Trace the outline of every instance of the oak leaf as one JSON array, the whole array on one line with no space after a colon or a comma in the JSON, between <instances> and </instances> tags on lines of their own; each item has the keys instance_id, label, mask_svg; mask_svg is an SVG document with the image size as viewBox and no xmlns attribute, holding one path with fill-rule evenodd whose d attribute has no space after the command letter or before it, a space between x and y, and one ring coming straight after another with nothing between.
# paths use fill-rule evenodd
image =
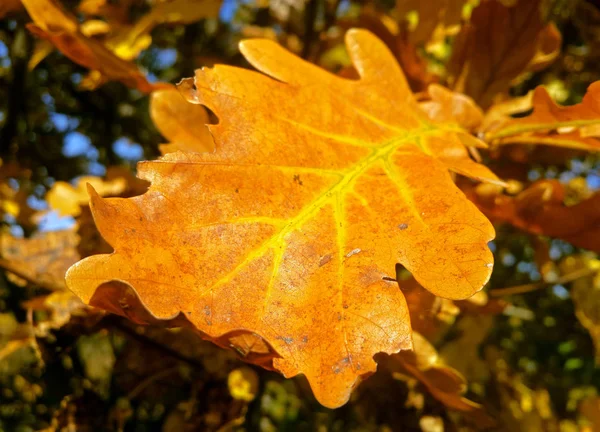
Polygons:
<instances>
[{"instance_id":1,"label":"oak leaf","mask_svg":"<svg viewBox=\"0 0 600 432\"><path fill-rule=\"evenodd\" d=\"M423 288L413 277L406 279L399 279L399 283L406 299L410 315L411 325L413 332L417 332L430 340L435 340L446 331L454 322L457 316L460 312L454 301L436 296Z\"/></svg>"},{"instance_id":2,"label":"oak leaf","mask_svg":"<svg viewBox=\"0 0 600 432\"><path fill-rule=\"evenodd\" d=\"M37 233L29 238L14 237L8 232L0 232L0 266L14 274L20 279L33 282L40 286L50 290L56 291L65 289L64 277L67 269L80 259L76 249L79 239L76 233L71 230L44 233Z\"/></svg>"},{"instance_id":3,"label":"oak leaf","mask_svg":"<svg viewBox=\"0 0 600 432\"><path fill-rule=\"evenodd\" d=\"M472 417L482 429L492 427L496 423L485 411L482 406L468 399L463 396L467 389L467 384L465 379L458 371L444 363L436 349L427 339L417 332L413 332L413 341L414 351L405 351L391 356L383 361L390 371L403 374L407 374L414 377L424 385L433 397L443 403L448 408L463 412Z\"/></svg>"},{"instance_id":4,"label":"oak leaf","mask_svg":"<svg viewBox=\"0 0 600 432\"><path fill-rule=\"evenodd\" d=\"M248 40L239 45L243 55L261 73L220 65L196 73L194 89L189 81L181 88L190 100L208 107L220 120L209 127L217 149L211 153L171 153L154 162L139 163L137 175L153 183L146 194L130 199L103 199L90 187L92 209L100 232L115 249L115 254L89 257L72 267L66 276L69 287L87 303L102 303L113 312L125 314L114 299L95 293L98 286L116 280L131 287L152 316L167 320L183 314L206 338L216 341L235 331L254 334L274 350L273 367L288 377L304 373L320 403L332 408L344 404L360 378L375 371L374 353L394 353L412 346L407 306L394 278L395 264L400 261L431 293L450 298L467 298L479 290L489 280L493 258L486 244L494 237L493 227L453 183L448 169L497 182L497 177L470 159L458 136L468 133L457 126L431 122L418 106L397 63L384 44L367 31L350 30L345 42L361 79L349 80L332 75L298 58L269 40Z\"/></svg>"},{"instance_id":5,"label":"oak leaf","mask_svg":"<svg viewBox=\"0 0 600 432\"><path fill-rule=\"evenodd\" d=\"M591 84L580 103L569 106L560 106L554 102L546 89L540 86L535 89L531 100L532 114L517 118L507 118L503 121L497 121L485 131L486 141L499 145L521 143L540 144L592 151L600 151L600 80Z\"/></svg>"},{"instance_id":6,"label":"oak leaf","mask_svg":"<svg viewBox=\"0 0 600 432\"><path fill-rule=\"evenodd\" d=\"M154 91L150 101L150 115L157 128L165 137L169 139L170 143L161 145L160 150L162 154L170 153L180 150L186 152L202 152L214 150L214 144L206 124L210 122L206 109L202 106L189 103L175 88Z\"/></svg>"},{"instance_id":7,"label":"oak leaf","mask_svg":"<svg viewBox=\"0 0 600 432\"><path fill-rule=\"evenodd\" d=\"M86 13L104 15L109 22L97 20L89 20L82 23L80 30L87 36L103 35L98 40L113 53L122 60L131 61L137 58L143 50L147 49L152 43L151 33L156 26L163 24L191 24L204 18L217 17L222 0L172 0L155 3L151 10L133 24L124 21L125 15L130 6L126 1L119 5L107 4L106 1L94 1L81 4L78 9ZM94 90L106 81L108 77L96 70L92 70L82 81L80 86L87 90Z\"/></svg>"},{"instance_id":8,"label":"oak leaf","mask_svg":"<svg viewBox=\"0 0 600 432\"><path fill-rule=\"evenodd\" d=\"M600 252L600 192L572 206L565 206L564 201L565 193L563 184L555 180L542 180L534 183L526 189L515 196L503 194L501 189L492 185L481 185L471 188L463 188L468 197L475 203L484 214L493 221L508 223L527 232L534 234L540 234L564 240L576 246Z\"/></svg>"},{"instance_id":9,"label":"oak leaf","mask_svg":"<svg viewBox=\"0 0 600 432\"><path fill-rule=\"evenodd\" d=\"M370 5L365 5L362 9L359 17L347 17L338 21L338 25L345 30L355 27L363 28L369 30L385 43L395 57L402 69L413 91L421 91L426 90L428 85L433 82L436 82L439 78L427 70L427 62L420 55L416 47L410 40L410 34L404 22L400 23ZM338 41L336 40L344 35L333 35L333 41ZM348 72L347 77L357 78L356 72L350 77Z\"/></svg>"},{"instance_id":10,"label":"oak leaf","mask_svg":"<svg viewBox=\"0 0 600 432\"><path fill-rule=\"evenodd\" d=\"M483 122L484 116L483 111L475 103L472 98L460 93L454 92L438 84L430 84L427 90L429 100L423 101L419 104L421 109L425 111L430 119L441 122L455 123L465 129L473 132Z\"/></svg>"},{"instance_id":11,"label":"oak leaf","mask_svg":"<svg viewBox=\"0 0 600 432\"><path fill-rule=\"evenodd\" d=\"M125 178L119 177L109 181L93 176L83 176L79 178L74 186L67 182L59 181L54 183L46 195L46 200L50 208L57 211L61 216L78 216L81 212L81 207L87 205L89 198L87 194L87 184L91 184L101 196L117 196L125 190L127 183Z\"/></svg>"},{"instance_id":12,"label":"oak leaf","mask_svg":"<svg viewBox=\"0 0 600 432\"><path fill-rule=\"evenodd\" d=\"M24 5L34 22L28 25L29 30L34 34L52 43L66 56L76 63L99 73L105 77L120 81L129 86L148 94L154 87L146 79L136 65L119 57L101 43L83 34L75 17L65 11L56 0L22 0Z\"/></svg>"},{"instance_id":13,"label":"oak leaf","mask_svg":"<svg viewBox=\"0 0 600 432\"><path fill-rule=\"evenodd\" d=\"M553 39L561 36L552 24L544 25L540 9L540 0L520 0L510 7L503 5L499 0L484 0L473 11L470 22L464 25L456 39L448 68L454 90L470 96L484 109L489 108L498 94L505 93L515 79L524 72L545 66L556 57L561 42Z\"/></svg>"},{"instance_id":14,"label":"oak leaf","mask_svg":"<svg viewBox=\"0 0 600 432\"><path fill-rule=\"evenodd\" d=\"M34 334L38 337L45 337L54 329L59 329L69 322L74 315L84 315L89 308L83 304L79 298L71 292L67 290L57 291L47 295L35 297L22 303L22 308L33 311L43 311L47 313L43 315L44 319L36 319L32 328Z\"/></svg>"}]
</instances>

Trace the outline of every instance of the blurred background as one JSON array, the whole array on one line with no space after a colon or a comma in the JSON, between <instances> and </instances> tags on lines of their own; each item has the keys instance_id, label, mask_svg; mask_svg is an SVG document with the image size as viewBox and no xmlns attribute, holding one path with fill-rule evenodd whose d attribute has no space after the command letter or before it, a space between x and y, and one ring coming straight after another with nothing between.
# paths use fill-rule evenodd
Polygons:
<instances>
[{"instance_id":1,"label":"blurred background","mask_svg":"<svg viewBox=\"0 0 600 432\"><path fill-rule=\"evenodd\" d=\"M357 389L349 404L331 411L316 403L303 377L287 380L278 375L243 363L236 354L202 341L188 331L139 326L118 317L87 309L65 290L61 276L71 263L90 254L111 251L96 231L86 204L85 181L91 181L105 196L133 196L144 192L147 185L134 177L136 161L159 158L159 145L168 142L151 120L148 94L139 86L130 86L80 65L26 28L32 20L19 0L0 0L0 220L2 224L0 255L0 431L83 431L92 430L159 431L210 430L427 431L462 430L555 431L600 430L599 373L600 303L600 262L596 254L557 238L525 232L507 223L497 223L497 238L491 245L496 258L494 273L483 297L461 304L425 297L400 270L409 303L418 304L413 321L420 319L435 352L438 375L417 375L405 366L412 360L383 361L381 370ZM342 38L349 27L367 27L382 38L400 61L417 96L431 83L453 84L451 62L454 44L479 2L467 0L411 1L291 0L189 0L161 15L159 0L62 0L62 5L75 19L84 34L109 48L115 55L136 66L149 83L175 83L194 74L195 69L221 63L249 67L236 48L242 38L261 37L276 40L292 52L335 73L353 76ZM494 99L525 95L542 83L559 104L579 103L588 85L600 78L600 3L594 0L553 0L536 3L545 22L553 22L562 35L560 51L545 69L525 71ZM596 153L553 147L514 145L482 152L483 159L501 178L512 180L507 195L515 197L535 181L552 180L561 186L563 204L573 206L593 196L600 187L600 161ZM528 1L491 0L519 10Z\"/></svg>"}]
</instances>

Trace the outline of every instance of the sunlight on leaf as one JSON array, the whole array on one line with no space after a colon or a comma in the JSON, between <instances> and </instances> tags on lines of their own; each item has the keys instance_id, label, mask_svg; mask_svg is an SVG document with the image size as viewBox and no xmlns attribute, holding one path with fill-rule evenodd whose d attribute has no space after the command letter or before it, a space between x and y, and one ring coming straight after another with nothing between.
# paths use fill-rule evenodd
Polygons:
<instances>
[{"instance_id":1,"label":"sunlight on leaf","mask_svg":"<svg viewBox=\"0 0 600 432\"><path fill-rule=\"evenodd\" d=\"M457 138L458 128L431 125L418 108L395 61L384 45L367 31L349 31L346 43L362 79L355 81L341 79L300 60L269 40L245 41L240 47L249 62L278 81L258 73L224 66L198 72L188 97L209 107L219 118L219 125L209 126L218 150L210 154L172 153L157 161L139 164L139 175L153 183L148 193L130 200L103 199L91 189L92 208L100 231L117 252L88 258L69 270L68 286L89 303L98 285L116 278L132 286L155 317L169 319L181 312L201 331L214 340L233 330L247 329L265 338L278 354L272 365L286 376L305 373L319 401L332 408L346 402L359 377L374 370L373 354L383 351L392 353L410 347L410 327L404 298L395 283L385 279L393 274L396 262L402 262L428 290L445 297L464 298L476 293L489 278L493 258L486 244L495 235L490 224L458 191L447 171L460 165L460 171L481 173ZM270 97L277 110L261 109ZM390 109L389 100L402 105L402 110ZM320 103L312 104L317 87ZM490 181L498 179L488 170Z\"/></svg>"}]
</instances>

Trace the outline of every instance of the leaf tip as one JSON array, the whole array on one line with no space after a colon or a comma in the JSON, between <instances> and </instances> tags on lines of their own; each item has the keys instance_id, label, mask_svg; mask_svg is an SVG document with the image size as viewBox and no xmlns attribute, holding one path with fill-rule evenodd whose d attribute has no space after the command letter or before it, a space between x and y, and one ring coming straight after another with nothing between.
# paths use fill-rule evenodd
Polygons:
<instances>
[{"instance_id":1,"label":"leaf tip","mask_svg":"<svg viewBox=\"0 0 600 432\"><path fill-rule=\"evenodd\" d=\"M94 188L91 183L87 182L86 183L86 189L89 196L91 200L93 200L99 198L100 196L96 190Z\"/></svg>"}]
</instances>

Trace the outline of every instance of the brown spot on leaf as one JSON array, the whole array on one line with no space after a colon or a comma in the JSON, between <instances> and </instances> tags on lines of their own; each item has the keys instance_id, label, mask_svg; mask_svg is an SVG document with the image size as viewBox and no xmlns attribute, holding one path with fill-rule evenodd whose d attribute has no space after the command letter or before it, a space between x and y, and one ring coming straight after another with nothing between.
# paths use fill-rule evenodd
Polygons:
<instances>
[{"instance_id":1,"label":"brown spot on leaf","mask_svg":"<svg viewBox=\"0 0 600 432\"><path fill-rule=\"evenodd\" d=\"M352 256L361 252L361 249L359 248L355 248L357 249L354 249L347 254L346 253L346 258L350 258Z\"/></svg>"},{"instance_id":2,"label":"brown spot on leaf","mask_svg":"<svg viewBox=\"0 0 600 432\"><path fill-rule=\"evenodd\" d=\"M328 254L322 257L321 258L319 262L319 267L321 267L328 263L332 260L332 255L330 254Z\"/></svg>"}]
</instances>

